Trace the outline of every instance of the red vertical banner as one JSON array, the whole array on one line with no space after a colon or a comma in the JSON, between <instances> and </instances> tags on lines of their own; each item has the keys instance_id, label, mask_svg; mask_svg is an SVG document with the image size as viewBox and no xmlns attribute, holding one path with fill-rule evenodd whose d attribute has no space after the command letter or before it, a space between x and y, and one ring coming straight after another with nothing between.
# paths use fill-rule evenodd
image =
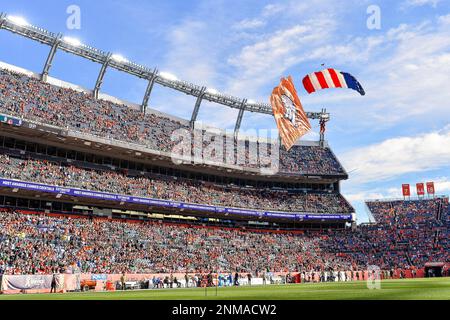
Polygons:
<instances>
[{"instance_id":1,"label":"red vertical banner","mask_svg":"<svg viewBox=\"0 0 450 320\"><path fill-rule=\"evenodd\" d=\"M408 184L403 184L402 187L402 192L404 197L410 197L411 194L410 189L410 185Z\"/></svg>"},{"instance_id":2,"label":"red vertical banner","mask_svg":"<svg viewBox=\"0 0 450 320\"><path fill-rule=\"evenodd\" d=\"M434 182L427 182L426 185L428 195L434 195L435 193L435 191Z\"/></svg>"},{"instance_id":3,"label":"red vertical banner","mask_svg":"<svg viewBox=\"0 0 450 320\"><path fill-rule=\"evenodd\" d=\"M416 185L417 195L420 196L424 196L425 194L424 183L417 183Z\"/></svg>"}]
</instances>

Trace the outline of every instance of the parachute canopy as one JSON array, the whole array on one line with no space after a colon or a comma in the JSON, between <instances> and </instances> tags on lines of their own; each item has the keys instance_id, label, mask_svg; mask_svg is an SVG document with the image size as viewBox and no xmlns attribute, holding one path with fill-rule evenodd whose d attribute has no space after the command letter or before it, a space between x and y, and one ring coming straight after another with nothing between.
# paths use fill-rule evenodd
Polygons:
<instances>
[{"instance_id":1,"label":"parachute canopy","mask_svg":"<svg viewBox=\"0 0 450 320\"><path fill-rule=\"evenodd\" d=\"M355 77L348 73L342 72L335 69L330 68L319 72L315 72L308 75L303 79L303 84L306 91L310 94L317 91L317 90L331 88L347 88L355 90L363 96L366 94L361 84L357 81Z\"/></svg>"}]
</instances>

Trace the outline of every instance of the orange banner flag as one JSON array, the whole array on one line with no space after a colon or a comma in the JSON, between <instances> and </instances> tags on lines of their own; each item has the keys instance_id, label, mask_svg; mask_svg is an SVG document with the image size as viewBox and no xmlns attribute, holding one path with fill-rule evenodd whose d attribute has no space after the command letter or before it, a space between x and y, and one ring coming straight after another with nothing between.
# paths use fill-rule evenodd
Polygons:
<instances>
[{"instance_id":1,"label":"orange banner flag","mask_svg":"<svg viewBox=\"0 0 450 320\"><path fill-rule=\"evenodd\" d=\"M309 120L304 111L296 90L291 75L287 78L282 78L279 86L277 86L273 91L270 100L273 110L274 115L282 142L286 149L289 150L294 145L297 140L311 130L311 126Z\"/></svg>"}]
</instances>

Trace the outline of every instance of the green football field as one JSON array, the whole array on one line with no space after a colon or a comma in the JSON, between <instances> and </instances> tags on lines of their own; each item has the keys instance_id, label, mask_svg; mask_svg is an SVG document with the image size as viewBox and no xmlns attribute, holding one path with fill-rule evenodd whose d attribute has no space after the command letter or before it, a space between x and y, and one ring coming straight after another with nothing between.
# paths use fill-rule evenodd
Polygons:
<instances>
[{"instance_id":1,"label":"green football field","mask_svg":"<svg viewBox=\"0 0 450 320\"><path fill-rule=\"evenodd\" d=\"M219 288L216 293L216 288L208 288L205 293L205 288L181 289L170 289L105 292L70 293L60 294L31 294L9 295L0 295L0 300L9 299L54 300L120 300L124 299L165 300L251 300L327 300L331 299L356 300L384 300L398 299L403 300L425 299L442 300L450 300L450 278L433 278L429 279L386 280L381 282L381 289L368 289L365 281L340 283L306 284L278 285L264 286Z\"/></svg>"}]
</instances>

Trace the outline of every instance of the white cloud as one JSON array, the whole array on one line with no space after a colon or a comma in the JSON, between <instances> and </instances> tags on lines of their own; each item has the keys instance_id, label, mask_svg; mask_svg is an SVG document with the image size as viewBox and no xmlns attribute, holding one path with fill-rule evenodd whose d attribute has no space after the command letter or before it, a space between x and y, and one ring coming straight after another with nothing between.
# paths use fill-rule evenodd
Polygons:
<instances>
[{"instance_id":1,"label":"white cloud","mask_svg":"<svg viewBox=\"0 0 450 320\"><path fill-rule=\"evenodd\" d=\"M396 49L394 54L373 64L369 68L371 72L377 71L377 79L371 80L369 84L368 96L373 104L379 105L379 114L383 117L381 122L394 123L403 120L409 116L416 116L434 112L447 112L450 99L450 90L441 90L448 85L448 75L450 71L450 40L448 33L440 30L416 30L410 28L397 34L394 38Z\"/></svg>"},{"instance_id":2,"label":"white cloud","mask_svg":"<svg viewBox=\"0 0 450 320\"><path fill-rule=\"evenodd\" d=\"M272 16L276 14L278 14L282 12L286 9L284 5L279 3L277 4L270 4L266 5L263 9L262 16L265 17Z\"/></svg>"},{"instance_id":3,"label":"white cloud","mask_svg":"<svg viewBox=\"0 0 450 320\"><path fill-rule=\"evenodd\" d=\"M385 197L385 194L378 192L369 192L361 191L363 192L354 193L350 193L345 196L347 200L351 202L364 201L368 199L381 199Z\"/></svg>"},{"instance_id":4,"label":"white cloud","mask_svg":"<svg viewBox=\"0 0 450 320\"><path fill-rule=\"evenodd\" d=\"M238 30L253 29L259 28L264 26L266 25L266 21L260 19L254 18L256 19L245 19L234 25L233 28Z\"/></svg>"},{"instance_id":5,"label":"white cloud","mask_svg":"<svg viewBox=\"0 0 450 320\"><path fill-rule=\"evenodd\" d=\"M168 45L167 53L165 63L159 67L162 70L172 73L178 78L201 86L216 87L222 89L217 85L218 73L217 62L218 48L211 45L211 28L207 21L193 19L189 18L174 26L167 30L166 34ZM190 115L195 103L195 98L174 91L160 90L163 94L152 93L151 106L161 111L176 115L186 119L190 119ZM210 125L224 125L226 121L215 121L226 119L225 115L217 118L214 109L208 108L204 102L200 111L202 115L205 111L211 113L211 120ZM158 91L157 87L154 91Z\"/></svg>"},{"instance_id":6,"label":"white cloud","mask_svg":"<svg viewBox=\"0 0 450 320\"><path fill-rule=\"evenodd\" d=\"M432 7L435 8L436 8L439 2L441 2L441 0L406 0L402 3L402 7L419 7L427 5Z\"/></svg>"},{"instance_id":7,"label":"white cloud","mask_svg":"<svg viewBox=\"0 0 450 320\"><path fill-rule=\"evenodd\" d=\"M228 63L232 66L236 68L236 76L229 80L229 85L230 91L237 95L245 93L255 96L259 93L261 88L281 76L286 70L302 61L308 60L317 54L312 53L311 49L326 42L330 34L330 30L334 29L335 22L327 16L313 21L307 21L302 24L296 24L288 28L282 29L265 35L258 41L243 47L238 53L233 55L228 59Z\"/></svg>"},{"instance_id":8,"label":"white cloud","mask_svg":"<svg viewBox=\"0 0 450 320\"><path fill-rule=\"evenodd\" d=\"M438 22L442 25L450 25L450 14L446 14L448 15L441 16L438 18Z\"/></svg>"},{"instance_id":9,"label":"white cloud","mask_svg":"<svg viewBox=\"0 0 450 320\"><path fill-rule=\"evenodd\" d=\"M446 177L440 177L436 179L429 181L433 181L435 182L435 186L436 194L449 194L450 192L450 175Z\"/></svg>"},{"instance_id":10,"label":"white cloud","mask_svg":"<svg viewBox=\"0 0 450 320\"><path fill-rule=\"evenodd\" d=\"M231 64L244 69L248 73L254 73L267 68L267 62L274 62L278 59L283 59L289 56L293 51L299 47L298 41L303 42L302 39L311 34L311 29L304 25L296 25L288 29L278 31L275 33L270 35L263 40L251 45L245 46L238 55L229 59Z\"/></svg>"},{"instance_id":11,"label":"white cloud","mask_svg":"<svg viewBox=\"0 0 450 320\"><path fill-rule=\"evenodd\" d=\"M171 48L168 52L166 67L169 71L180 77L181 79L191 81L195 83L208 83L212 82L216 74L214 56L214 50L209 50L206 56L204 49L207 45L208 40L204 39L203 34L205 34L208 28L208 24L206 22L194 20L186 20L179 25L172 28L168 33L168 38Z\"/></svg>"},{"instance_id":12,"label":"white cloud","mask_svg":"<svg viewBox=\"0 0 450 320\"><path fill-rule=\"evenodd\" d=\"M350 171L356 169L356 170L351 176L352 184L360 184L378 181L389 180L407 173L424 171L450 167L450 125L443 130L424 134L412 137L401 137L388 139L383 142L352 150L344 154L341 159L345 167Z\"/></svg>"}]
</instances>

